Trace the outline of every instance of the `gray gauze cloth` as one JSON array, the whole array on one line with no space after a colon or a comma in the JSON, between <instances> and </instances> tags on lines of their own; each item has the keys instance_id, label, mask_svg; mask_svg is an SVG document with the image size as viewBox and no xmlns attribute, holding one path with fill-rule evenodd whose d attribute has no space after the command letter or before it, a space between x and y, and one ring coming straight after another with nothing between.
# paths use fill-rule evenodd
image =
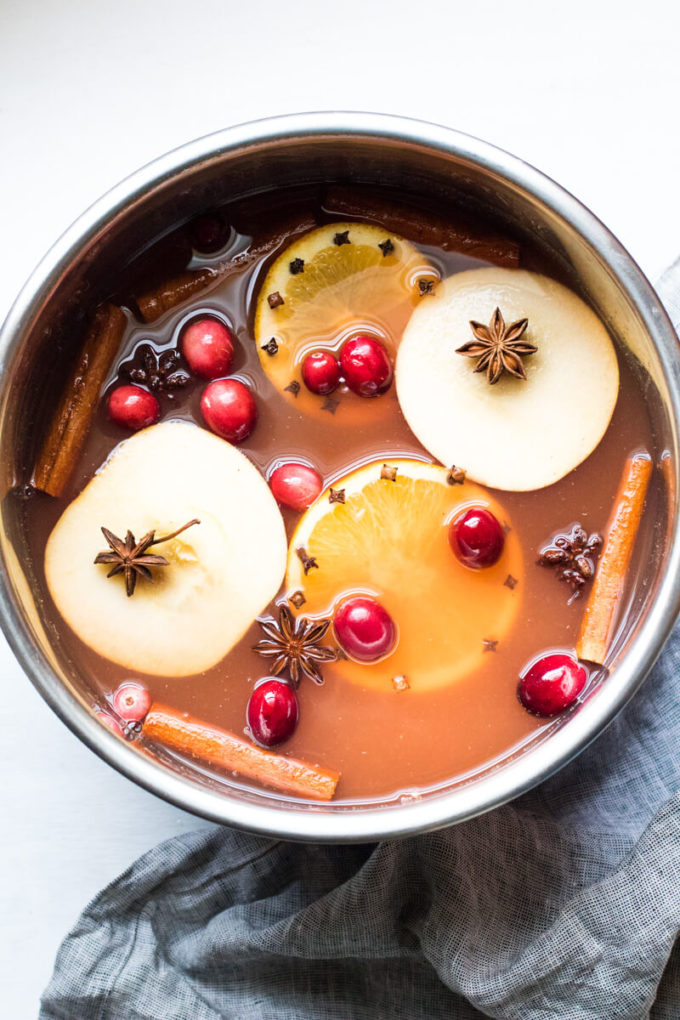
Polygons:
<instances>
[{"instance_id":1,"label":"gray gauze cloth","mask_svg":"<svg viewBox=\"0 0 680 1020\"><path fill-rule=\"evenodd\" d=\"M175 838L150 851L92 901L63 943L42 1001L41 1020L331 1020L502 1018L506 1020L680 1020L680 895L680 625L641 692L593 746L538 789L484 816L437 833L373 845L329 847L286 843L215 828ZM676 266L662 282L668 289L680 276Z\"/></svg>"}]
</instances>

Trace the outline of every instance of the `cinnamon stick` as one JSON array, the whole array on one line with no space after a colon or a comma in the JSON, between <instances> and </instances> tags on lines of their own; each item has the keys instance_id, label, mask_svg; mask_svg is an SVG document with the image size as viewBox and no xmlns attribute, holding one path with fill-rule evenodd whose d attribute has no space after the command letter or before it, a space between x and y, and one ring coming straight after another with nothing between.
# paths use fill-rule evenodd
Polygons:
<instances>
[{"instance_id":1,"label":"cinnamon stick","mask_svg":"<svg viewBox=\"0 0 680 1020\"><path fill-rule=\"evenodd\" d=\"M74 365L51 422L43 445L35 466L32 482L36 488L56 497L62 494L83 445L96 409L102 385L119 348L127 322L125 315L120 307L107 303L99 306L96 310L79 356Z\"/></svg>"},{"instance_id":2,"label":"cinnamon stick","mask_svg":"<svg viewBox=\"0 0 680 1020\"><path fill-rule=\"evenodd\" d=\"M585 610L576 646L577 655L581 659L603 665L610 643L617 608L623 589L645 503L647 491L653 468L652 459L646 454L637 454L628 460L624 469L612 515L609 522L603 550L600 556L591 592Z\"/></svg>"},{"instance_id":3,"label":"cinnamon stick","mask_svg":"<svg viewBox=\"0 0 680 1020\"><path fill-rule=\"evenodd\" d=\"M217 278L218 272L210 267L197 270L187 270L165 281L157 287L136 298L137 306L145 322L150 323L154 321L164 313L178 304L204 289L208 284Z\"/></svg>"},{"instance_id":4,"label":"cinnamon stick","mask_svg":"<svg viewBox=\"0 0 680 1020\"><path fill-rule=\"evenodd\" d=\"M519 245L502 237L466 224L462 219L456 221L376 195L371 191L364 194L355 188L351 189L339 185L328 188L324 204L328 211L348 218L375 221L386 229L417 243L438 247L446 251L455 251L496 265L514 268L518 266L520 252Z\"/></svg>"},{"instance_id":5,"label":"cinnamon stick","mask_svg":"<svg viewBox=\"0 0 680 1020\"><path fill-rule=\"evenodd\" d=\"M196 270L188 270L165 281L155 288L136 298L137 306L144 321L150 324L164 313L204 289L211 283L246 269L256 261L265 257L291 239L314 228L316 221L308 216L300 220L292 221L288 220L277 228L275 232L262 241L253 242L247 250L218 265Z\"/></svg>"},{"instance_id":6,"label":"cinnamon stick","mask_svg":"<svg viewBox=\"0 0 680 1020\"><path fill-rule=\"evenodd\" d=\"M327 801L333 797L339 778L339 773L306 762L267 751L238 736L161 704L153 703L143 725L144 736L186 755L228 771L234 771L247 778L252 779L272 788L292 795Z\"/></svg>"},{"instance_id":7,"label":"cinnamon stick","mask_svg":"<svg viewBox=\"0 0 680 1020\"><path fill-rule=\"evenodd\" d=\"M674 506L677 494L677 481L672 457L669 451L664 451L661 457L659 464L660 470L666 484L667 502L668 506Z\"/></svg>"}]
</instances>

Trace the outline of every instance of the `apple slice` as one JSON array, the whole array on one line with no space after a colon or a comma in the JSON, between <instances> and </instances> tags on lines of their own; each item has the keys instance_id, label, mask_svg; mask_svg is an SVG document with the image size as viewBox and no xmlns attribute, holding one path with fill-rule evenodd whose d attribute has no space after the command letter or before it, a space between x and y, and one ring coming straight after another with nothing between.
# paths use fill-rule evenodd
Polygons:
<instances>
[{"instance_id":1,"label":"apple slice","mask_svg":"<svg viewBox=\"0 0 680 1020\"><path fill-rule=\"evenodd\" d=\"M197 426L184 422L168 422L143 430L121 444L101 470L62 514L48 540L45 556L47 586L59 611L81 640L99 654L136 672L168 676L189 676L209 669L223 658L279 590L286 566L287 544L282 516L265 480L247 458L233 446ZM96 554L107 548L101 526L124 538L129 528L138 540L149 530L161 535L170 533L196 517L200 522L169 542L149 548L149 553L165 556L168 566L151 567L152 581L139 577L133 596L127 598L123 576L106 577L111 566L93 564Z\"/></svg>"},{"instance_id":2,"label":"apple slice","mask_svg":"<svg viewBox=\"0 0 680 1020\"><path fill-rule=\"evenodd\" d=\"M581 463L594 450L609 425L618 395L619 376L616 352L603 323L576 294L553 279L524 270L484 268L453 275L440 283L435 293L416 308L406 328L397 356L396 379L398 398L407 423L425 448L445 465L455 464L465 469L470 478L494 488L521 491L539 489L557 481ZM505 374L492 386L484 372L475 373L475 361L455 352L473 338L470 320L488 324L498 306L507 325L527 317L529 323L522 339L537 347L537 352L524 358L526 380Z\"/></svg>"}]
</instances>

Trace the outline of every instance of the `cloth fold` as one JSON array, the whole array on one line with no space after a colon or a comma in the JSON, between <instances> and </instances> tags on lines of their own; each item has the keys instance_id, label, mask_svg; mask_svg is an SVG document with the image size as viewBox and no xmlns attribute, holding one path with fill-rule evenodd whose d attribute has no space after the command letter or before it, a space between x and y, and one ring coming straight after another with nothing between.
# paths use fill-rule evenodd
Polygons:
<instances>
[{"instance_id":1,"label":"cloth fold","mask_svg":"<svg viewBox=\"0 0 680 1020\"><path fill-rule=\"evenodd\" d=\"M42 1002L40 1020L376 1020L470 1020L484 1016L505 1020L678 1020L680 1016L680 760L680 626L675 631L642 691L597 741L557 775L513 803L464 824L435 833L376 845L323 847L273 841L225 829L202 830L173 839L150 851L92 901L63 943ZM665 274L661 286L679 293L680 262Z\"/></svg>"}]
</instances>

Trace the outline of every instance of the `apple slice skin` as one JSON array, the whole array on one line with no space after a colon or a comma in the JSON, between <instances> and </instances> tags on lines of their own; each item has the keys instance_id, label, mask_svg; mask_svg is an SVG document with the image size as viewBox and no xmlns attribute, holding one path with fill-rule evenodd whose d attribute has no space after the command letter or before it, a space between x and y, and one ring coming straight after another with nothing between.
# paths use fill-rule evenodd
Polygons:
<instances>
[{"instance_id":1,"label":"apple slice skin","mask_svg":"<svg viewBox=\"0 0 680 1020\"><path fill-rule=\"evenodd\" d=\"M550 278L524 270L486 268L456 274L442 282L434 295L417 307L405 330L397 358L396 381L399 403L409 426L426 449L445 465L456 464L464 468L469 477L487 486L510 491L528 491L550 486L579 465L596 447L609 425L617 400L619 381L617 355L606 329L592 310L572 291ZM456 353L456 349L472 338L470 319L488 323L499 306L507 324L525 317L530 321L524 337L538 346L538 352L524 359L527 381L504 375L494 386L489 385L485 373L474 373L475 361Z\"/></svg>"},{"instance_id":2,"label":"apple slice skin","mask_svg":"<svg viewBox=\"0 0 680 1020\"><path fill-rule=\"evenodd\" d=\"M121 444L57 522L47 543L44 563L48 588L58 610L77 636L97 653L135 672L173 677L201 674L222 659L276 594L285 573L287 544L282 515L263 477L238 449L192 423L171 421L143 430ZM93 565L96 554L107 547L100 530L102 525L124 538L128 527L138 540L150 529L164 535L194 518L202 522L172 541L149 550L167 557L169 566L152 568L153 582L139 579L133 597L127 598L122 577L107 578L108 567Z\"/></svg>"}]
</instances>

